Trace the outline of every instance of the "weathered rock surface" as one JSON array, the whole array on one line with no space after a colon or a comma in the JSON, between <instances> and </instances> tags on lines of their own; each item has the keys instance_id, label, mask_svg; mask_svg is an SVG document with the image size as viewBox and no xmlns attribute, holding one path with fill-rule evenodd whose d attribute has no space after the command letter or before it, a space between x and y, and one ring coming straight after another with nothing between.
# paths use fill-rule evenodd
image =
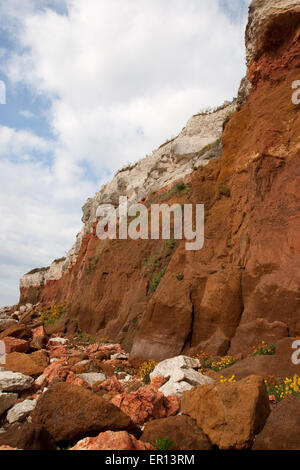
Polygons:
<instances>
[{"instance_id":1,"label":"weathered rock surface","mask_svg":"<svg viewBox=\"0 0 300 470\"><path fill-rule=\"evenodd\" d=\"M48 432L43 427L39 425L35 425L28 423L15 423L5 432L0 434L0 446L5 445L10 446L14 448L26 450L56 450L56 445L54 441Z\"/></svg>"},{"instance_id":2,"label":"weathered rock surface","mask_svg":"<svg viewBox=\"0 0 300 470\"><path fill-rule=\"evenodd\" d=\"M289 333L288 327L285 323L278 321L271 323L262 318L258 318L248 323L243 323L238 327L234 336L231 341L231 346L229 352L232 356L241 353L245 356L249 354L253 353L253 348L259 345L263 341L269 344L275 344L282 338L288 337Z\"/></svg>"},{"instance_id":3,"label":"weathered rock surface","mask_svg":"<svg viewBox=\"0 0 300 470\"><path fill-rule=\"evenodd\" d=\"M116 395L112 398L111 402L122 410L126 414L137 424L142 425L146 422L155 419L157 419L174 415L179 411L180 405L180 401L179 397L172 395L174 396L165 397L158 389L165 379L161 378L154 378L151 384L147 386L139 388L136 392L128 393L124 393Z\"/></svg>"},{"instance_id":4,"label":"weathered rock surface","mask_svg":"<svg viewBox=\"0 0 300 470\"><path fill-rule=\"evenodd\" d=\"M189 390L195 386L209 384L213 383L213 381L210 377L204 376L193 369L201 367L201 362L197 359L186 356L178 356L161 362L158 364L150 375L151 379L158 377L163 377L169 380L158 389L166 396L176 395L181 396L183 392Z\"/></svg>"},{"instance_id":5,"label":"weathered rock surface","mask_svg":"<svg viewBox=\"0 0 300 470\"><path fill-rule=\"evenodd\" d=\"M72 448L69 450L152 450L153 448L150 444L139 441L133 436L124 431L117 432L107 431L94 438L86 438L80 441Z\"/></svg>"},{"instance_id":6,"label":"weathered rock surface","mask_svg":"<svg viewBox=\"0 0 300 470\"><path fill-rule=\"evenodd\" d=\"M15 405L16 402L18 398L18 394L12 393L4 393L0 392L0 418L3 413L14 405Z\"/></svg>"},{"instance_id":7,"label":"weathered rock surface","mask_svg":"<svg viewBox=\"0 0 300 470\"><path fill-rule=\"evenodd\" d=\"M7 416L7 422L11 424L17 421L22 421L35 409L37 401L35 400L23 400L25 401L16 404L8 411Z\"/></svg>"},{"instance_id":8,"label":"weathered rock surface","mask_svg":"<svg viewBox=\"0 0 300 470\"><path fill-rule=\"evenodd\" d=\"M65 383L58 383L51 386L43 395L39 400L33 414L33 423L41 425L48 431L56 442L63 441L68 441L73 442L85 436L108 430L116 431L121 430L125 430L136 435L140 432L128 416L115 406L88 390L84 388Z\"/></svg>"},{"instance_id":9,"label":"weathered rock surface","mask_svg":"<svg viewBox=\"0 0 300 470\"><path fill-rule=\"evenodd\" d=\"M106 380L106 376L104 374L98 373L82 373L84 374L79 374L78 377L87 382L90 386L91 388L95 383L99 382L104 381Z\"/></svg>"},{"instance_id":10,"label":"weathered rock surface","mask_svg":"<svg viewBox=\"0 0 300 470\"><path fill-rule=\"evenodd\" d=\"M211 450L212 446L206 435L203 432L197 425L195 420L188 416L180 415L152 421L146 424L142 435L141 440L145 442L155 442L157 438L165 439L166 437L173 442L171 449L176 450Z\"/></svg>"},{"instance_id":11,"label":"weathered rock surface","mask_svg":"<svg viewBox=\"0 0 300 470\"><path fill-rule=\"evenodd\" d=\"M34 361L28 354L14 352L6 355L6 361L4 366L7 371L18 372L27 376L32 376L30 377L37 378L42 373L44 369L44 365L38 365L36 361Z\"/></svg>"},{"instance_id":12,"label":"weathered rock surface","mask_svg":"<svg viewBox=\"0 0 300 470\"><path fill-rule=\"evenodd\" d=\"M184 393L182 401L182 413L188 415L196 420L198 425L208 437L212 443L223 450L230 449L243 449L250 448L256 435L262 430L270 411L269 400L263 379L257 376L251 376L239 382L204 386L195 388L190 391Z\"/></svg>"},{"instance_id":13,"label":"weathered rock surface","mask_svg":"<svg viewBox=\"0 0 300 470\"><path fill-rule=\"evenodd\" d=\"M300 450L300 397L291 396L286 398L273 409L261 433L256 437L253 450Z\"/></svg>"},{"instance_id":14,"label":"weathered rock surface","mask_svg":"<svg viewBox=\"0 0 300 470\"><path fill-rule=\"evenodd\" d=\"M13 352L26 353L29 349L29 342L25 340L18 339L13 337L5 337L1 340L5 343L6 354L13 353Z\"/></svg>"},{"instance_id":15,"label":"weathered rock surface","mask_svg":"<svg viewBox=\"0 0 300 470\"><path fill-rule=\"evenodd\" d=\"M33 378L22 374L8 371L0 371L0 391L9 392L21 391L29 389L32 385L33 381Z\"/></svg>"}]
</instances>

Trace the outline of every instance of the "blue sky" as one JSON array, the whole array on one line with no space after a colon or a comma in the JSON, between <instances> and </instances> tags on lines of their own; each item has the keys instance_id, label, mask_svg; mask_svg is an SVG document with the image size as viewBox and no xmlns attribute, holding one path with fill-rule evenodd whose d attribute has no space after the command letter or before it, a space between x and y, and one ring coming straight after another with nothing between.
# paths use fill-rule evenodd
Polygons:
<instances>
[{"instance_id":1,"label":"blue sky","mask_svg":"<svg viewBox=\"0 0 300 470\"><path fill-rule=\"evenodd\" d=\"M6 84L6 105L0 105L0 305L17 303L18 299L18 283L22 274L37 266L49 265L53 259L62 256L70 249L81 226L81 206L123 165L143 157L167 139L180 131L190 116L209 106L214 106L236 96L239 83L245 72L244 30L247 18L248 0L172 0L165 2L159 0L10 0L0 3L0 79Z\"/></svg>"}]
</instances>

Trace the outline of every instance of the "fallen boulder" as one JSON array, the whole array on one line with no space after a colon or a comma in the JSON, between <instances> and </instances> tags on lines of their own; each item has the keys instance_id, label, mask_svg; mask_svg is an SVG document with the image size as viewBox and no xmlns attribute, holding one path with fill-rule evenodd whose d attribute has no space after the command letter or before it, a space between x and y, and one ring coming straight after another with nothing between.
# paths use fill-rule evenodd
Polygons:
<instances>
[{"instance_id":1,"label":"fallen boulder","mask_svg":"<svg viewBox=\"0 0 300 470\"><path fill-rule=\"evenodd\" d=\"M11 424L17 421L22 421L34 410L36 406L37 400L23 400L25 401L16 404L8 411L7 416L7 422Z\"/></svg>"},{"instance_id":2,"label":"fallen boulder","mask_svg":"<svg viewBox=\"0 0 300 470\"><path fill-rule=\"evenodd\" d=\"M183 394L182 403L182 413L194 418L198 424L213 444L223 450L234 449L246 449L252 446L255 435L262 430L270 411L269 399L264 382L263 377L251 376L235 383L221 383L214 385L207 385L195 388Z\"/></svg>"},{"instance_id":3,"label":"fallen boulder","mask_svg":"<svg viewBox=\"0 0 300 470\"><path fill-rule=\"evenodd\" d=\"M261 433L256 438L252 450L300 450L300 396L288 396L273 408Z\"/></svg>"},{"instance_id":4,"label":"fallen boulder","mask_svg":"<svg viewBox=\"0 0 300 470\"><path fill-rule=\"evenodd\" d=\"M118 432L107 431L94 438L86 438L80 441L72 448L69 450L152 450L153 448L150 444L139 441L133 436L124 431Z\"/></svg>"},{"instance_id":5,"label":"fallen boulder","mask_svg":"<svg viewBox=\"0 0 300 470\"><path fill-rule=\"evenodd\" d=\"M44 426L56 442L63 441L73 442L87 435L108 430L118 431L123 429L136 435L140 435L140 431L134 424L128 416L115 406L87 389L70 384L64 383L56 383L49 388L39 400L35 409L32 415L34 424L39 424Z\"/></svg>"},{"instance_id":6,"label":"fallen boulder","mask_svg":"<svg viewBox=\"0 0 300 470\"><path fill-rule=\"evenodd\" d=\"M9 392L21 391L29 389L32 385L33 381L33 378L22 374L8 371L0 371L0 391Z\"/></svg>"},{"instance_id":7,"label":"fallen boulder","mask_svg":"<svg viewBox=\"0 0 300 470\"><path fill-rule=\"evenodd\" d=\"M155 442L157 438L163 439L168 438L173 443L170 449L177 450L211 450L212 446L209 440L202 430L197 426L196 421L188 416L181 415L160 419L159 419L146 423L141 439L143 442Z\"/></svg>"},{"instance_id":8,"label":"fallen boulder","mask_svg":"<svg viewBox=\"0 0 300 470\"><path fill-rule=\"evenodd\" d=\"M0 392L0 418L2 414L10 408L16 403L18 398L18 394L12 393L6 393Z\"/></svg>"},{"instance_id":9,"label":"fallen boulder","mask_svg":"<svg viewBox=\"0 0 300 470\"><path fill-rule=\"evenodd\" d=\"M46 430L45 428L39 425L34 425L30 423L26 422L24 423L18 423L12 424L6 432L0 434L0 445L7 445L16 448L26 450L56 450L56 445L50 434Z\"/></svg>"},{"instance_id":10,"label":"fallen boulder","mask_svg":"<svg viewBox=\"0 0 300 470\"><path fill-rule=\"evenodd\" d=\"M38 365L28 354L14 352L10 354L6 354L6 361L4 367L7 371L18 372L22 374L36 378L43 372L45 366Z\"/></svg>"}]
</instances>

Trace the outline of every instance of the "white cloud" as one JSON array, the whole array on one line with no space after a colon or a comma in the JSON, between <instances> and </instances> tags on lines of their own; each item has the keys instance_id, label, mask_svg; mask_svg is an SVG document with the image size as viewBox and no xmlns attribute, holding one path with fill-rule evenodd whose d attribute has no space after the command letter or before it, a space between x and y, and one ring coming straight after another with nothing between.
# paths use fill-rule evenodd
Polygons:
<instances>
[{"instance_id":1,"label":"white cloud","mask_svg":"<svg viewBox=\"0 0 300 470\"><path fill-rule=\"evenodd\" d=\"M16 51L4 54L5 61L3 68L11 84L28 86L34 95L41 95L49 99L51 104L46 114L55 140L42 139L29 131L16 131L7 127L0 127L0 156L5 157L1 169L1 209L4 213L5 223L2 228L1 251L14 260L13 252L17 252L20 260L19 265L39 265L61 254L61 250L69 248L75 237L74 229L80 224L80 207L87 196L91 196L96 188L94 181L106 178L122 165L140 158L150 152L167 138L179 132L190 116L204 107L217 105L237 94L238 85L245 71L244 47L245 7L249 0L235 0L234 10L228 0L168 0L72 0L51 2L11 0L0 5L1 20L18 46ZM48 8L40 9L42 5L60 7L66 3L69 15L61 15ZM45 156L50 150L52 158L47 162ZM18 162L9 161L10 156L18 157ZM30 118L30 112L23 110L22 115ZM221 3L230 12L226 15ZM85 167L94 175L85 173Z\"/></svg>"}]
</instances>

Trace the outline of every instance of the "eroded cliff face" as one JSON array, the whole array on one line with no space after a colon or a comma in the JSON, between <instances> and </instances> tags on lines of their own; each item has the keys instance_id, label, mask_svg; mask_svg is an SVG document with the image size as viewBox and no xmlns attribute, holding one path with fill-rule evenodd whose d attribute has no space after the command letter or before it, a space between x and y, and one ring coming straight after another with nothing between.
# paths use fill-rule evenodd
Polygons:
<instances>
[{"instance_id":1,"label":"eroded cliff face","mask_svg":"<svg viewBox=\"0 0 300 470\"><path fill-rule=\"evenodd\" d=\"M292 82L300 79L300 28L299 3L295 1L268 1L254 0L251 5L246 37L249 82L245 89L252 89L245 102L235 110L235 103L213 115L193 117L178 138L160 148L155 154L131 169L121 173L84 206L84 228L68 258L49 273L41 273L34 279L25 275L21 282L21 302L66 303L68 313L57 326L70 332L78 329L120 342L134 356L156 359L170 357L204 345L224 345L225 350L238 350L239 343L249 342L252 334L244 334L259 327L263 334L282 326L290 336L300 335L300 110L292 101ZM95 235L95 212L99 202L113 202L120 194L129 196L130 201L160 202L201 203L205 204L205 245L201 251L185 251L185 241L176 241L174 245L165 241L127 240L100 241ZM170 191L176 181L184 178L190 188L190 192ZM217 141L221 134L224 120L226 124L222 137L222 151ZM155 277L162 277L157 289L152 288Z\"/></svg>"}]
</instances>

